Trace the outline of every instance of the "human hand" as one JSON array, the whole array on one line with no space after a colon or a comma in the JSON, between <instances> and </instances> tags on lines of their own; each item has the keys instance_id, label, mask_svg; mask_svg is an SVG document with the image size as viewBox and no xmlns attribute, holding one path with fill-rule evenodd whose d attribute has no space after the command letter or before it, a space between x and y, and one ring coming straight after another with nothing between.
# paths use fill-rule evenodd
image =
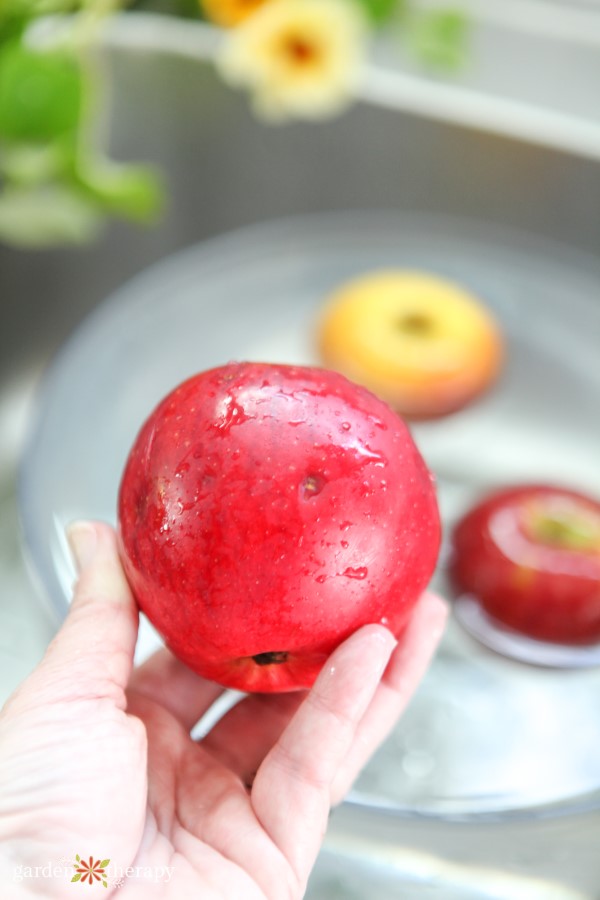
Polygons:
<instances>
[{"instance_id":1,"label":"human hand","mask_svg":"<svg viewBox=\"0 0 600 900\"><path fill-rule=\"evenodd\" d=\"M17 883L14 876L66 858L109 859L106 897L194 900L297 900L302 897L326 829L330 807L340 801L365 763L393 726L424 674L443 630L447 607L438 597L425 593L398 645L388 630L375 624L361 628L333 653L310 692L247 696L225 714L199 742L189 732L225 689L199 677L163 649L136 670L132 670L139 615L119 562L113 529L97 522L74 526L70 536L80 574L70 612L38 667L10 698L0 716L0 884L11 883L11 900L37 896L74 898L70 877L25 877ZM118 893L111 873L125 875Z\"/></svg>"}]
</instances>

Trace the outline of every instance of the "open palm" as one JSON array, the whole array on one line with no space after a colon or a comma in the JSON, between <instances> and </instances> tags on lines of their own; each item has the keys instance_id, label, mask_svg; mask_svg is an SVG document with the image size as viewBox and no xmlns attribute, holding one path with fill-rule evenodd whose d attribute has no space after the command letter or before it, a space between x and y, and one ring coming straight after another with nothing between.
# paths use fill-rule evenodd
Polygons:
<instances>
[{"instance_id":1,"label":"open palm","mask_svg":"<svg viewBox=\"0 0 600 900\"><path fill-rule=\"evenodd\" d=\"M70 613L40 664L7 703L0 717L0 880L13 882L11 897L76 897L71 880L76 853L85 861L80 880L93 881L102 896L175 898L289 900L302 897L326 828L330 807L341 800L361 768L394 724L425 671L443 628L446 606L437 598L426 593L399 645L384 627L364 626L334 652L310 693L244 696L198 741L189 732L224 691L216 684L202 680L163 649L135 671L131 671L139 616L118 561L113 531L97 523L76 528L72 536L81 572ZM86 874L91 862L101 880ZM111 862L98 874L99 860Z\"/></svg>"}]
</instances>

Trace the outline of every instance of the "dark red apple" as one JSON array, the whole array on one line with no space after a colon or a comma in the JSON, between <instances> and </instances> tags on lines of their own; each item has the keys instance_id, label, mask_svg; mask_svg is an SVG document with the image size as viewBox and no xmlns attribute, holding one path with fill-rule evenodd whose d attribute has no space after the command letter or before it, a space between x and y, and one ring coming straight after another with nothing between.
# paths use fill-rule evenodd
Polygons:
<instances>
[{"instance_id":1,"label":"dark red apple","mask_svg":"<svg viewBox=\"0 0 600 900\"><path fill-rule=\"evenodd\" d=\"M550 485L521 485L500 490L485 498L464 516L453 531L450 574L458 590L474 595L488 613L499 622L523 634L545 641L567 644L590 644L600 640L600 503L578 492Z\"/></svg>"},{"instance_id":2,"label":"dark red apple","mask_svg":"<svg viewBox=\"0 0 600 900\"><path fill-rule=\"evenodd\" d=\"M141 429L127 460L119 493L119 543L125 571L140 606L174 653L199 674L233 688L256 691L286 691L310 686L329 653L363 623L385 623L397 636L404 628L419 596L430 580L439 550L440 524L433 482L405 424L386 404L338 374L320 369L242 362L203 372L182 383L158 405Z\"/></svg>"}]
</instances>

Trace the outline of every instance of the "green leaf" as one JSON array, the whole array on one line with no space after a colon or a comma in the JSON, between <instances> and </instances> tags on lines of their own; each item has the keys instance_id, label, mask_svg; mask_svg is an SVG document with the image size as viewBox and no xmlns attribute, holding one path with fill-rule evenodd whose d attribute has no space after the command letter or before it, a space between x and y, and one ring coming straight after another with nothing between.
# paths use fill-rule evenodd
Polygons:
<instances>
[{"instance_id":1,"label":"green leaf","mask_svg":"<svg viewBox=\"0 0 600 900\"><path fill-rule=\"evenodd\" d=\"M72 877L71 882L76 882L80 880L81 878L81 873L77 873Z\"/></svg>"},{"instance_id":2,"label":"green leaf","mask_svg":"<svg viewBox=\"0 0 600 900\"><path fill-rule=\"evenodd\" d=\"M25 30L28 24L28 18L13 14L9 11L1 10L1 6L2 0L0 0L0 47L7 44L12 41L21 37Z\"/></svg>"},{"instance_id":3,"label":"green leaf","mask_svg":"<svg viewBox=\"0 0 600 900\"><path fill-rule=\"evenodd\" d=\"M378 26L391 19L393 15L402 10L405 4L405 0L355 0L367 15L368 19Z\"/></svg>"},{"instance_id":4,"label":"green leaf","mask_svg":"<svg viewBox=\"0 0 600 900\"><path fill-rule=\"evenodd\" d=\"M61 244L80 244L88 242L98 235L103 219L94 205L71 188L58 185L47 185L34 189L7 187L0 196L0 239L15 246L35 248L55 246Z\"/></svg>"},{"instance_id":5,"label":"green leaf","mask_svg":"<svg viewBox=\"0 0 600 900\"><path fill-rule=\"evenodd\" d=\"M109 865L110 861L110 859L105 859L100 862L100 868L104 868Z\"/></svg>"},{"instance_id":6,"label":"green leaf","mask_svg":"<svg viewBox=\"0 0 600 900\"><path fill-rule=\"evenodd\" d=\"M74 182L105 211L141 222L149 222L155 220L163 206L163 189L157 173L149 167L136 165L121 165L104 160L88 159L75 165Z\"/></svg>"},{"instance_id":7,"label":"green leaf","mask_svg":"<svg viewBox=\"0 0 600 900\"><path fill-rule=\"evenodd\" d=\"M408 40L414 54L424 63L435 68L450 70L457 70L463 65L468 55L469 21L466 15L460 11L451 9L439 9L418 14L414 19L408 36Z\"/></svg>"},{"instance_id":8,"label":"green leaf","mask_svg":"<svg viewBox=\"0 0 600 900\"><path fill-rule=\"evenodd\" d=\"M33 185L52 180L66 168L67 156L60 141L48 144L13 144L6 146L0 156L0 171L8 181L15 185Z\"/></svg>"},{"instance_id":9,"label":"green leaf","mask_svg":"<svg viewBox=\"0 0 600 900\"><path fill-rule=\"evenodd\" d=\"M65 51L55 51L37 52L14 41L1 49L0 58L0 135L8 140L32 143L44 143L73 132L77 129L82 114L84 89L81 67L76 57Z\"/></svg>"}]
</instances>

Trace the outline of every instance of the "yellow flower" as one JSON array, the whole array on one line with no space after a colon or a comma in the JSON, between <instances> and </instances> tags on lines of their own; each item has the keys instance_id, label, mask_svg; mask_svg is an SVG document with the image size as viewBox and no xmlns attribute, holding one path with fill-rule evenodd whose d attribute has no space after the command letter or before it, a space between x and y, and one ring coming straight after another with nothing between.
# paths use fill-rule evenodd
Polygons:
<instances>
[{"instance_id":1,"label":"yellow flower","mask_svg":"<svg viewBox=\"0 0 600 900\"><path fill-rule=\"evenodd\" d=\"M367 27L356 3L351 0L269 0L225 38L220 55L219 66L224 78L232 84L248 87L252 92L256 111L264 117L275 120L294 116L315 119L329 116L342 110L351 100L364 56Z\"/></svg>"},{"instance_id":2,"label":"yellow flower","mask_svg":"<svg viewBox=\"0 0 600 900\"><path fill-rule=\"evenodd\" d=\"M263 5L268 0L201 0L201 5L209 19L216 24L227 28L236 26Z\"/></svg>"}]
</instances>

